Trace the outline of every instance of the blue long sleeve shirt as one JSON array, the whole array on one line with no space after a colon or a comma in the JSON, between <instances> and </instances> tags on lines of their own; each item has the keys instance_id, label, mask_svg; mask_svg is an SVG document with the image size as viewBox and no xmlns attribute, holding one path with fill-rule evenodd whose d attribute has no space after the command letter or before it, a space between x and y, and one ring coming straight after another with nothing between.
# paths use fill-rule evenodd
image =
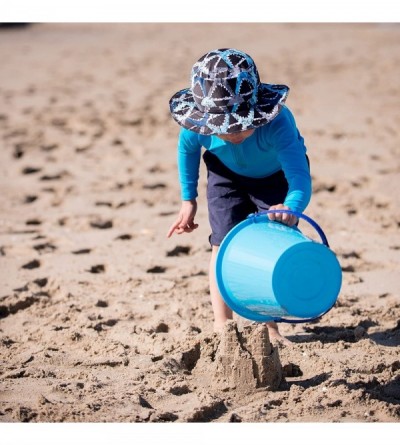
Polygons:
<instances>
[{"instance_id":1,"label":"blue long sleeve shirt","mask_svg":"<svg viewBox=\"0 0 400 445\"><path fill-rule=\"evenodd\" d=\"M284 172L289 188L286 198L283 204L295 211L303 212L311 199L311 177L305 155L306 151L303 138L298 131L293 115L285 105L278 116L269 123L256 129L254 133L240 144L234 144L223 140L214 135L202 135L182 128L179 135L178 146L178 169L182 200L190 200L197 197L197 192L201 151L202 147L216 155L229 169L240 175L255 178L260 178L268 176L280 170Z\"/></svg>"}]
</instances>

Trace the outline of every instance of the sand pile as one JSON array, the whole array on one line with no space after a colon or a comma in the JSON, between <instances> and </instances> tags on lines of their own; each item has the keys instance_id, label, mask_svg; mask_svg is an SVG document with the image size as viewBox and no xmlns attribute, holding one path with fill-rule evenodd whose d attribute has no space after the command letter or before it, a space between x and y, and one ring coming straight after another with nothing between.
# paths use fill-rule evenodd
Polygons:
<instances>
[{"instance_id":1,"label":"sand pile","mask_svg":"<svg viewBox=\"0 0 400 445\"><path fill-rule=\"evenodd\" d=\"M246 326L243 331L239 333L235 322L229 322L221 335L220 341L214 356L216 364L214 373L211 364L207 364L212 378L212 386L226 390L235 390L235 393L250 393L252 389L259 388L267 388L271 390L276 390L281 382L282 378L282 370L277 348L273 347L270 342L267 327L261 324Z\"/></svg>"}]
</instances>

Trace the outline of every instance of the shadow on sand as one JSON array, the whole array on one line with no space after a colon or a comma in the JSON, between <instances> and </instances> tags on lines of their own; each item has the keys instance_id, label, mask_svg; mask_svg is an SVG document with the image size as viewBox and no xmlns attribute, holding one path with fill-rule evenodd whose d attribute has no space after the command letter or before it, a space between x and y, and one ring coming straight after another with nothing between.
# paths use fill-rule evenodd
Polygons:
<instances>
[{"instance_id":1,"label":"shadow on sand","mask_svg":"<svg viewBox=\"0 0 400 445\"><path fill-rule=\"evenodd\" d=\"M313 327L307 326L304 329L305 333L286 337L293 343L307 343L319 341L322 343L335 343L341 340L350 343L355 343L364 338L368 338L377 344L388 347L396 347L400 345L400 320L394 328L368 334L368 328L378 325L376 323L369 321L355 326L317 326Z\"/></svg>"}]
</instances>

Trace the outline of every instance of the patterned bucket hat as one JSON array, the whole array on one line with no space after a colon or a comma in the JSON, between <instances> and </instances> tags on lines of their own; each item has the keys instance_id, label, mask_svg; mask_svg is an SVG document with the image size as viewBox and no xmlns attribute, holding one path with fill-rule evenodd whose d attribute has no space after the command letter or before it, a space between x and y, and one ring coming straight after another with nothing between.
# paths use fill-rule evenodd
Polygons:
<instances>
[{"instance_id":1,"label":"patterned bucket hat","mask_svg":"<svg viewBox=\"0 0 400 445\"><path fill-rule=\"evenodd\" d=\"M290 89L285 85L267 84L261 83L256 66L252 58L244 52L234 49L217 49L209 52L200 58L193 66L191 74L191 88L180 90L169 101L171 114L178 124L197 133L208 135L215 134L229 134L259 127L273 120L279 113Z\"/></svg>"}]
</instances>

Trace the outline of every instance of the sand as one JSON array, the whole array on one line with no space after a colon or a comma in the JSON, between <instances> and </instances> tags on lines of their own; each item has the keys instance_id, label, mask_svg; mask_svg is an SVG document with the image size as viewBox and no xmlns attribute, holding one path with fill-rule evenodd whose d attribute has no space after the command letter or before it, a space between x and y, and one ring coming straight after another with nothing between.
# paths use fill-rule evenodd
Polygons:
<instances>
[{"instance_id":1,"label":"sand","mask_svg":"<svg viewBox=\"0 0 400 445\"><path fill-rule=\"evenodd\" d=\"M58 24L45 23L12 29L0 27L0 193L0 422L398 422L400 418L400 273L399 131L400 26L388 24ZM212 48L234 46L254 56L264 82L289 84L292 90L287 102L305 139L312 167L313 198L306 212L322 226L343 268L343 284L336 306L317 322L280 327L293 345L271 344L264 328L236 317L220 336L212 332L212 314L208 291L209 231L205 193L205 170L202 164L199 191L198 229L194 233L165 238L181 204L176 166L176 142L179 128L169 116L168 101L174 92L189 85L189 74L193 61ZM299 225L307 233L306 222Z\"/></svg>"}]
</instances>

